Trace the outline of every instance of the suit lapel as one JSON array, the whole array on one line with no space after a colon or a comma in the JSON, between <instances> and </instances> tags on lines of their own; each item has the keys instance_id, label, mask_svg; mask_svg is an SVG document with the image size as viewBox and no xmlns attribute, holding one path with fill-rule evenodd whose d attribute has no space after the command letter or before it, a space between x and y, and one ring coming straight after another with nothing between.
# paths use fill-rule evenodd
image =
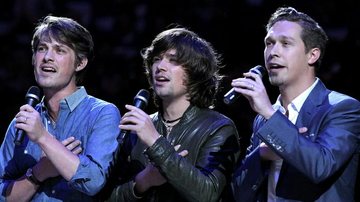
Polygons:
<instances>
[{"instance_id":1,"label":"suit lapel","mask_svg":"<svg viewBox=\"0 0 360 202\"><path fill-rule=\"evenodd\" d=\"M307 98L302 107L299 113L299 115L296 122L296 126L301 127L309 127L310 123L311 123L314 116L319 109L319 107L326 97L327 97L328 91L322 82L319 80L318 82Z\"/></svg>"},{"instance_id":2,"label":"suit lapel","mask_svg":"<svg viewBox=\"0 0 360 202\"><path fill-rule=\"evenodd\" d=\"M313 132L311 125L313 120L316 120L316 116L317 112L321 109L320 107L326 98L329 91L319 79L319 81L311 92L301 108L295 125L299 128L302 127L307 127L309 130L304 135L314 141L316 137ZM281 169L278 184L276 190L277 195L285 198L290 197L298 198L302 198L305 196L301 196L301 190L299 193L298 187L306 185L309 183L306 177L299 171L285 161L284 161ZM291 180L288 179L290 176Z\"/></svg>"}]
</instances>

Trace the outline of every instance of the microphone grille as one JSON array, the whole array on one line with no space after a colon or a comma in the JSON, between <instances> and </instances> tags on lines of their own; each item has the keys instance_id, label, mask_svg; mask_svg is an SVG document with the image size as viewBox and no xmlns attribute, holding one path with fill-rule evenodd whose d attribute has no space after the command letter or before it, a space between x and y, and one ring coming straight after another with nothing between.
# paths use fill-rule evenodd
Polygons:
<instances>
[{"instance_id":1,"label":"microphone grille","mask_svg":"<svg viewBox=\"0 0 360 202\"><path fill-rule=\"evenodd\" d=\"M31 86L28 91L25 97L26 98L31 98L35 99L39 102L40 101L41 91L39 87L35 86Z\"/></svg>"},{"instance_id":2,"label":"microphone grille","mask_svg":"<svg viewBox=\"0 0 360 202\"><path fill-rule=\"evenodd\" d=\"M263 66L259 65L256 66L250 69L250 73L251 72L258 74L261 78L266 74L266 70Z\"/></svg>"},{"instance_id":3,"label":"microphone grille","mask_svg":"<svg viewBox=\"0 0 360 202\"><path fill-rule=\"evenodd\" d=\"M144 89L141 89L137 94L134 99L134 102L137 102L135 101L139 99L143 101L144 101L147 106L150 95L149 91Z\"/></svg>"}]
</instances>

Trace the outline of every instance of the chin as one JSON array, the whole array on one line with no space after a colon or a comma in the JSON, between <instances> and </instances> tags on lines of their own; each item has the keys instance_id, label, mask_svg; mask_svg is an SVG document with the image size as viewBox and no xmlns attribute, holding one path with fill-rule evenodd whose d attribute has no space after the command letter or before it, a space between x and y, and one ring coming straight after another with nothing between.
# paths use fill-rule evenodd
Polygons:
<instances>
[{"instance_id":1,"label":"chin","mask_svg":"<svg viewBox=\"0 0 360 202\"><path fill-rule=\"evenodd\" d=\"M280 86L283 82L284 81L280 79L275 77L270 77L269 80L270 84L274 86Z\"/></svg>"}]
</instances>

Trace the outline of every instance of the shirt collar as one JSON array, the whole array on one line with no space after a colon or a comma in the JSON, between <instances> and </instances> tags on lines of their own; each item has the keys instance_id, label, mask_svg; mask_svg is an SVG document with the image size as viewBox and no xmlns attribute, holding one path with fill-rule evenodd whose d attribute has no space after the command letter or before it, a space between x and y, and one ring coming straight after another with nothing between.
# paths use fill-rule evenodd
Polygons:
<instances>
[{"instance_id":1,"label":"shirt collar","mask_svg":"<svg viewBox=\"0 0 360 202\"><path fill-rule=\"evenodd\" d=\"M298 96L293 100L291 101L287 107L287 109L290 109L290 106L294 111L299 112L306 99L309 95L318 82L319 80L317 77L313 84ZM281 100L280 102L281 96L282 95L279 95L273 107L276 110L280 110L280 112L285 113L286 109L281 105Z\"/></svg>"},{"instance_id":2,"label":"shirt collar","mask_svg":"<svg viewBox=\"0 0 360 202\"><path fill-rule=\"evenodd\" d=\"M84 87L82 86L80 86L74 93L65 98L59 103L65 102L68 106L71 112L72 111L78 106L78 105L87 95L87 93Z\"/></svg>"},{"instance_id":3,"label":"shirt collar","mask_svg":"<svg viewBox=\"0 0 360 202\"><path fill-rule=\"evenodd\" d=\"M71 112L72 111L73 111L86 96L88 95L84 86L79 86L76 91L70 95L66 97L60 101L60 106L63 105L67 105ZM43 98L41 103L41 107L46 109L45 103L44 102L44 98Z\"/></svg>"}]
</instances>

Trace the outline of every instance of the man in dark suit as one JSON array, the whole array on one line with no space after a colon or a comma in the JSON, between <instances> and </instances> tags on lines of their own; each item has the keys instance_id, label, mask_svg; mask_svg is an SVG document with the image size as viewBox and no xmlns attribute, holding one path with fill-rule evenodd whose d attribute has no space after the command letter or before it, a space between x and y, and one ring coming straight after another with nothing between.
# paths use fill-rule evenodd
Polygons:
<instances>
[{"instance_id":1,"label":"man in dark suit","mask_svg":"<svg viewBox=\"0 0 360 202\"><path fill-rule=\"evenodd\" d=\"M278 87L280 94L275 104L271 105L265 88L258 74L250 73L245 73L244 77L233 80L232 85L236 92L240 93L248 99L253 110L259 114L254 121L253 132L250 145L245 158L234 173L232 187L237 201L355 201L356 179L358 178L360 145L360 103L355 99L343 94L334 91L328 90L315 74L316 70L320 65L324 53L327 37L322 28L309 16L290 7L277 9L268 21L264 53L265 65L268 72L270 83Z\"/></svg>"}]
</instances>

